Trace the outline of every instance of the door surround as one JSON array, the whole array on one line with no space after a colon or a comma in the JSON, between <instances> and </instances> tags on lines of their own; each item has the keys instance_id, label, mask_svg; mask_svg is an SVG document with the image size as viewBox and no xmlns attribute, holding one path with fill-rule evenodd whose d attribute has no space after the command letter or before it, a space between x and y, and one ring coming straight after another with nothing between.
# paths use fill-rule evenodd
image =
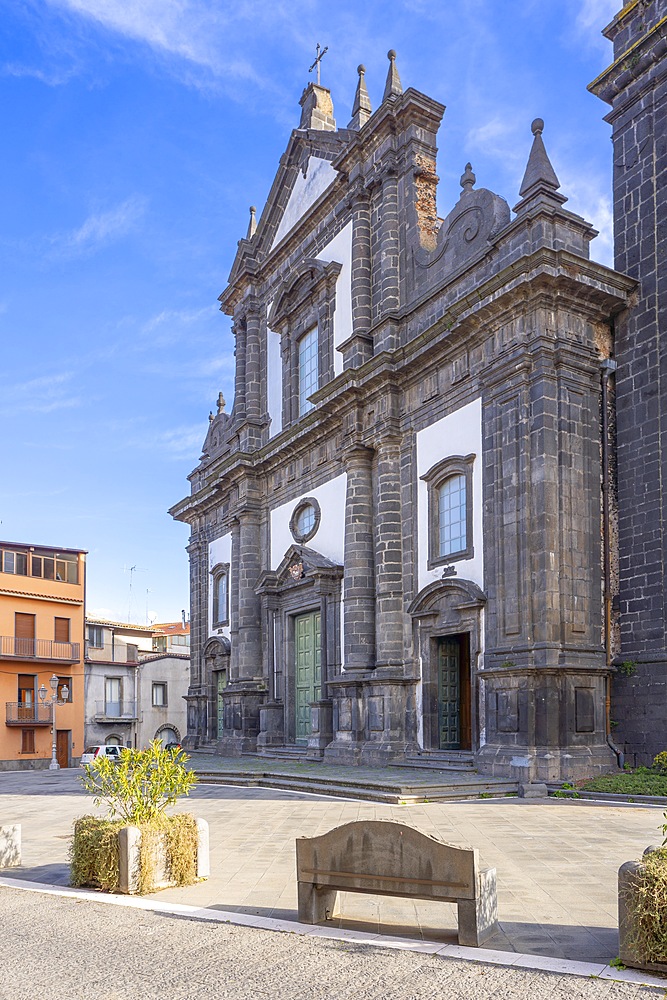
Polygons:
<instances>
[{"instance_id":1,"label":"door surround","mask_svg":"<svg viewBox=\"0 0 667 1000\"><path fill-rule=\"evenodd\" d=\"M480 702L478 674L479 661L483 651L485 595L474 582L453 577L434 582L423 588L407 609L413 623L416 674L421 674L422 690L422 703L421 718L423 729L423 748L430 750L440 750L438 652L438 640L465 634L469 634L469 665L470 749L476 751L480 744L480 732L483 727L482 706Z\"/></svg>"}]
</instances>

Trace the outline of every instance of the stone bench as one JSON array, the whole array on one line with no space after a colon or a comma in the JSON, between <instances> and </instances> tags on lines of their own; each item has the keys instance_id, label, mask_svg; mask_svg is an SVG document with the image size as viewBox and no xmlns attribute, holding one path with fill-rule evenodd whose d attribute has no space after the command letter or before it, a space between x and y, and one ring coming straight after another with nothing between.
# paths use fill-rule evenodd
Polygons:
<instances>
[{"instance_id":1,"label":"stone bench","mask_svg":"<svg viewBox=\"0 0 667 1000\"><path fill-rule=\"evenodd\" d=\"M354 892L456 903L458 908L458 940L461 945L478 947L497 927L496 869L480 869L477 849L462 849L445 844L402 824L389 821L357 821L338 827L319 837L296 839L298 891L298 918L300 922L315 924L334 916L338 891Z\"/></svg>"},{"instance_id":2,"label":"stone bench","mask_svg":"<svg viewBox=\"0 0 667 1000\"><path fill-rule=\"evenodd\" d=\"M18 824L14 825L6 825L0 826L0 869L20 866L22 861L21 854L21 826Z\"/></svg>"}]
</instances>

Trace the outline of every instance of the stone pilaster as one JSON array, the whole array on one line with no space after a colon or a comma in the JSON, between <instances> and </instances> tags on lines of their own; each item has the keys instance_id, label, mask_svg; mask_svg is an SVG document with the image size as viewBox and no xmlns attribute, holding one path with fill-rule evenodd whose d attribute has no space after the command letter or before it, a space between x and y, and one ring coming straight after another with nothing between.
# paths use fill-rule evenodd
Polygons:
<instances>
[{"instance_id":1,"label":"stone pilaster","mask_svg":"<svg viewBox=\"0 0 667 1000\"><path fill-rule=\"evenodd\" d=\"M379 310L380 324L376 329L374 335L374 353L395 349L398 345L398 328L393 316L400 306L400 243L399 220L399 192L398 177L395 166L390 164L386 168L382 178L381 195L380 256L380 297Z\"/></svg>"},{"instance_id":2,"label":"stone pilaster","mask_svg":"<svg viewBox=\"0 0 667 1000\"><path fill-rule=\"evenodd\" d=\"M224 692L224 736L218 743L219 752L228 755L235 755L247 750L254 750L260 725L259 710L266 697L266 686L263 677L260 599L254 590L261 570L260 515L251 505L238 511L232 530L232 583L230 615L231 652L230 659L230 681Z\"/></svg>"},{"instance_id":3,"label":"stone pilaster","mask_svg":"<svg viewBox=\"0 0 667 1000\"><path fill-rule=\"evenodd\" d=\"M190 681L187 698L188 707L187 718L187 733L183 744L191 750L207 739L206 702L206 681L203 656L203 651L208 633L208 547L205 534L202 530L193 527L190 544L187 548L190 565L190 593L191 597L190 616L191 634L190 657Z\"/></svg>"},{"instance_id":4,"label":"stone pilaster","mask_svg":"<svg viewBox=\"0 0 667 1000\"><path fill-rule=\"evenodd\" d=\"M344 368L357 367L372 357L373 350L372 337L370 330L372 320L371 297L371 232L370 199L368 191L359 188L353 196L352 207L353 236L352 241L352 274L351 278L353 325L353 334L342 347L343 351Z\"/></svg>"},{"instance_id":5,"label":"stone pilaster","mask_svg":"<svg viewBox=\"0 0 667 1000\"><path fill-rule=\"evenodd\" d=\"M375 575L373 493L372 467L373 453L371 449L358 445L351 447L346 456L347 484L345 526L344 561L344 667L347 672L372 669L375 665Z\"/></svg>"},{"instance_id":6,"label":"stone pilaster","mask_svg":"<svg viewBox=\"0 0 667 1000\"><path fill-rule=\"evenodd\" d=\"M243 318L239 317L234 321L233 331L235 338L235 389L233 409L233 415L238 420L244 419L246 414L246 403L245 392L246 376L245 372L246 360L246 324Z\"/></svg>"},{"instance_id":7,"label":"stone pilaster","mask_svg":"<svg viewBox=\"0 0 667 1000\"><path fill-rule=\"evenodd\" d=\"M399 437L389 437L381 440L377 445L376 484L375 549L376 583L376 662L378 667L401 668L404 660L403 570L400 465L401 458Z\"/></svg>"}]
</instances>

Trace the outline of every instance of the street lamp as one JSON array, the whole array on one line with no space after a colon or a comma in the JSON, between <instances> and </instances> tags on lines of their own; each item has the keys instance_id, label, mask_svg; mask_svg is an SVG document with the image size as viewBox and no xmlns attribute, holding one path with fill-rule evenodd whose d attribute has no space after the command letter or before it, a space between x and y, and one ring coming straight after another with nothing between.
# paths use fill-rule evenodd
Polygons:
<instances>
[{"instance_id":1,"label":"street lamp","mask_svg":"<svg viewBox=\"0 0 667 1000\"><path fill-rule=\"evenodd\" d=\"M50 770L61 769L57 759L56 732L56 706L58 703L58 692L59 678L55 673L50 679L50 685L52 692L51 698L52 712L52 758L49 767ZM46 687L43 683L38 690L40 699L44 704L48 691ZM67 700L69 693L69 689L67 685L63 685L61 689L62 698L61 705Z\"/></svg>"}]
</instances>

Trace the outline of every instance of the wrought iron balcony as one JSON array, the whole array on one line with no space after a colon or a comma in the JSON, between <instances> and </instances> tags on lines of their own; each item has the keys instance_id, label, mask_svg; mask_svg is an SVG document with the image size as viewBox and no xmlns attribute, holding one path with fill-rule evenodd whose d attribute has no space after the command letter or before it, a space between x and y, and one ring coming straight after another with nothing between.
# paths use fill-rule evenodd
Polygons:
<instances>
[{"instance_id":1,"label":"wrought iron balcony","mask_svg":"<svg viewBox=\"0 0 667 1000\"><path fill-rule=\"evenodd\" d=\"M6 705L6 725L11 726L50 726L52 718L52 706L50 702L34 704L16 703L8 702Z\"/></svg>"},{"instance_id":2,"label":"wrought iron balcony","mask_svg":"<svg viewBox=\"0 0 667 1000\"><path fill-rule=\"evenodd\" d=\"M21 638L10 636L0 636L0 658L10 658L14 659L72 663L80 660L80 643L58 642L52 640Z\"/></svg>"},{"instance_id":3,"label":"wrought iron balcony","mask_svg":"<svg viewBox=\"0 0 667 1000\"><path fill-rule=\"evenodd\" d=\"M94 721L98 723L126 723L137 721L136 702L124 700L122 701L100 701L96 702L96 711L94 717Z\"/></svg>"}]
</instances>

